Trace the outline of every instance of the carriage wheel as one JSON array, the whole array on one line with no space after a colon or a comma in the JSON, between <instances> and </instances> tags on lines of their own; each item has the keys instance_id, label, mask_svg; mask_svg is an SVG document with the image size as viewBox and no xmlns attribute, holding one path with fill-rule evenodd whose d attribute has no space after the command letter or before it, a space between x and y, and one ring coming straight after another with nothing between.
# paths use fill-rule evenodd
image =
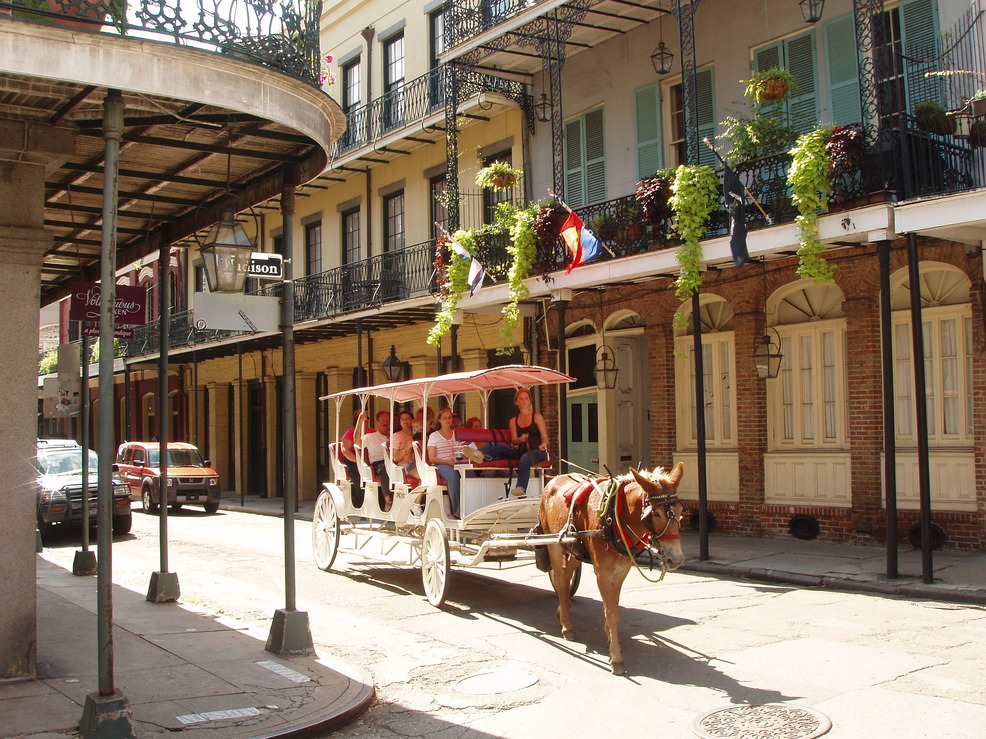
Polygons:
<instances>
[{"instance_id":1,"label":"carriage wheel","mask_svg":"<svg viewBox=\"0 0 986 739\"><path fill-rule=\"evenodd\" d=\"M580 584L582 568L582 562L580 561L572 576L569 591L570 596L574 596L576 593ZM548 571L549 578L554 586L554 569Z\"/></svg>"},{"instance_id":2,"label":"carriage wheel","mask_svg":"<svg viewBox=\"0 0 986 739\"><path fill-rule=\"evenodd\" d=\"M422 540L421 563L423 585L425 594L429 602L434 606L439 607L444 603L447 592L450 568L450 552L447 533L443 524L437 519L432 518L427 523Z\"/></svg>"},{"instance_id":3,"label":"carriage wheel","mask_svg":"<svg viewBox=\"0 0 986 739\"><path fill-rule=\"evenodd\" d=\"M338 514L331 494L326 491L321 493L317 500L313 516L312 545L316 565L319 569L327 571L331 568L338 551L340 534L340 526Z\"/></svg>"}]
</instances>

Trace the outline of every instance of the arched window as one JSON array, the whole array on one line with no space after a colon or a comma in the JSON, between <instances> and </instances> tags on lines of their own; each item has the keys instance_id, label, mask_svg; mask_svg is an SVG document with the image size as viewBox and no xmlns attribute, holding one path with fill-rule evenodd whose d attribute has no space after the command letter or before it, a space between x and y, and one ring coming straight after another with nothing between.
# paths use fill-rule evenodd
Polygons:
<instances>
[{"instance_id":1,"label":"arched window","mask_svg":"<svg viewBox=\"0 0 986 739\"><path fill-rule=\"evenodd\" d=\"M768 324L775 327L780 337L780 347L783 357L778 380L768 380L768 404L771 426L769 437L771 449L843 449L848 446L846 364L846 327L842 307L844 295L836 284L815 285L808 281L799 281L777 291L768 301ZM770 384L779 382L779 390Z\"/></svg>"},{"instance_id":2,"label":"arched window","mask_svg":"<svg viewBox=\"0 0 986 739\"><path fill-rule=\"evenodd\" d=\"M969 300L970 282L968 277L953 266L935 262L922 262L920 266L920 290L922 313L928 431L929 443L938 446L966 446L973 443L972 340L972 318ZM896 429L898 444L905 447L917 445L910 312L910 284L907 269L902 269L893 275L891 281Z\"/></svg>"},{"instance_id":3,"label":"arched window","mask_svg":"<svg viewBox=\"0 0 986 739\"><path fill-rule=\"evenodd\" d=\"M735 347L732 306L721 297L712 295L701 295L699 316L702 334L705 429L706 444L710 449L736 448L735 399L734 395ZM690 301L681 306L679 310L689 315L689 326L686 332L677 336L676 386L678 450L694 449L697 445L695 389L694 327Z\"/></svg>"}]
</instances>

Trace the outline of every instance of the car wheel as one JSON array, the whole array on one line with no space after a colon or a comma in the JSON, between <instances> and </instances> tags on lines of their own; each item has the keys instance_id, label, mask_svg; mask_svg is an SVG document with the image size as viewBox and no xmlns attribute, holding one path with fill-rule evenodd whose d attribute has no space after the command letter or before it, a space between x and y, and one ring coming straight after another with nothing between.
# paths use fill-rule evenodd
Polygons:
<instances>
[{"instance_id":1,"label":"car wheel","mask_svg":"<svg viewBox=\"0 0 986 739\"><path fill-rule=\"evenodd\" d=\"M153 500L152 494L150 486L145 486L142 490L142 500L143 510L147 513L156 513L158 506Z\"/></svg>"},{"instance_id":2,"label":"car wheel","mask_svg":"<svg viewBox=\"0 0 986 739\"><path fill-rule=\"evenodd\" d=\"M220 505L219 503L205 503L204 506L205 513L214 514L218 512Z\"/></svg>"},{"instance_id":3,"label":"car wheel","mask_svg":"<svg viewBox=\"0 0 986 739\"><path fill-rule=\"evenodd\" d=\"M127 513L126 515L116 516L113 520L113 526L112 530L115 535L119 535L128 534L132 528L132 513Z\"/></svg>"}]
</instances>

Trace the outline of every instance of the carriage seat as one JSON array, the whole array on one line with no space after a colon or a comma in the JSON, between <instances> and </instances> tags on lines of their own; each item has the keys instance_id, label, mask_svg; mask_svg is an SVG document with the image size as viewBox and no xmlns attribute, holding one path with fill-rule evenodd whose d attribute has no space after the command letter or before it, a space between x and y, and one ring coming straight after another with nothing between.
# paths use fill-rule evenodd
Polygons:
<instances>
[{"instance_id":1,"label":"carriage seat","mask_svg":"<svg viewBox=\"0 0 986 739\"><path fill-rule=\"evenodd\" d=\"M457 441L465 443L474 443L478 448L487 443L495 443L510 444L510 429L470 429L460 428L455 431ZM498 459L472 465L476 469L509 469L516 466L516 460L508 459ZM534 464L533 467L540 468L551 468L551 459Z\"/></svg>"}]
</instances>

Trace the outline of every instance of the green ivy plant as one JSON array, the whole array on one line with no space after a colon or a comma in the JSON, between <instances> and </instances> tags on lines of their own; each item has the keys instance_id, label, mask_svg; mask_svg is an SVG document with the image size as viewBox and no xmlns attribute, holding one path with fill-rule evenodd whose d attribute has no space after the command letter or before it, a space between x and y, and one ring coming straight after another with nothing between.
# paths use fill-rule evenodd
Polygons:
<instances>
[{"instance_id":1,"label":"green ivy plant","mask_svg":"<svg viewBox=\"0 0 986 739\"><path fill-rule=\"evenodd\" d=\"M817 221L819 213L827 210L829 193L832 187L831 181L832 161L826 147L831 131L828 127L820 127L801 136L791 151L792 161L787 180L792 192L792 202L799 212L796 222L800 230L799 265L796 272L800 277L813 280L816 285L834 282L834 267L825 260L824 255L826 249L818 237Z\"/></svg>"},{"instance_id":2,"label":"green ivy plant","mask_svg":"<svg viewBox=\"0 0 986 739\"><path fill-rule=\"evenodd\" d=\"M701 240L705 233L711 214L718 203L719 179L710 167L702 165L680 165L675 171L670 203L675 215L674 230L682 240L676 257L683 269L673 284L677 295L683 301L689 299L702 285L701 267L703 258ZM687 315L676 314L676 326L680 315L687 323Z\"/></svg>"},{"instance_id":3,"label":"green ivy plant","mask_svg":"<svg viewBox=\"0 0 986 739\"><path fill-rule=\"evenodd\" d=\"M519 303L530 295L525 280L532 273L537 257L538 238L535 226L535 222L542 207L540 203L534 203L525 208L514 210L512 223L509 228L510 240L507 250L512 259L508 275L508 303L502 308L503 324L500 329L500 334L509 346L513 341L513 332L519 321Z\"/></svg>"},{"instance_id":4,"label":"green ivy plant","mask_svg":"<svg viewBox=\"0 0 986 739\"><path fill-rule=\"evenodd\" d=\"M58 356L57 347L47 351L39 361L39 375L47 375L57 372L58 360Z\"/></svg>"},{"instance_id":5,"label":"green ivy plant","mask_svg":"<svg viewBox=\"0 0 986 739\"><path fill-rule=\"evenodd\" d=\"M443 338L451 329L460 297L469 290L468 275L471 261L451 253L445 261L444 275L439 275L439 279L443 281L442 291L444 295L441 309L436 312L436 320L427 337L427 343L433 346L438 346ZM452 236L464 249L472 255L476 253L475 231L471 230L458 230Z\"/></svg>"},{"instance_id":6,"label":"green ivy plant","mask_svg":"<svg viewBox=\"0 0 986 739\"><path fill-rule=\"evenodd\" d=\"M523 175L523 171L512 167L506 161L496 161L479 170L474 181L478 187L497 190L509 189L515 186Z\"/></svg>"}]
</instances>

